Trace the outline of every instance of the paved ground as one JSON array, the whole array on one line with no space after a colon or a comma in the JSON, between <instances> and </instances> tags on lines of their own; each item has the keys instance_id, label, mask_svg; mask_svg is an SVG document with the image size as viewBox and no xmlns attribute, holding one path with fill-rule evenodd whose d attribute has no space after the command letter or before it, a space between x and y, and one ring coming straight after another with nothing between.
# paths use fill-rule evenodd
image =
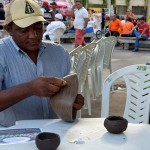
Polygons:
<instances>
[{"instance_id":1,"label":"paved ground","mask_svg":"<svg viewBox=\"0 0 150 150\"><path fill-rule=\"evenodd\" d=\"M129 65L138 64L142 64L148 62L150 62L150 49L140 49L140 51L138 52L133 52L130 50L124 50L120 47L115 47L112 57L112 67L113 71ZM110 107L110 115L122 115L124 110L125 101L126 97L125 89L122 89L122 85L124 85L124 82L121 80L118 81L119 89L121 89L122 90L117 90L113 93L111 93L111 97L110 102L111 100ZM86 110L84 111L83 116L84 117L100 117L101 99L101 97L100 97L95 101L92 100L92 114L91 116L85 115ZM62 43L63 46L69 51L73 50L74 46L72 43ZM105 78L109 75L109 71L104 69L103 75L105 80Z\"/></svg>"}]
</instances>

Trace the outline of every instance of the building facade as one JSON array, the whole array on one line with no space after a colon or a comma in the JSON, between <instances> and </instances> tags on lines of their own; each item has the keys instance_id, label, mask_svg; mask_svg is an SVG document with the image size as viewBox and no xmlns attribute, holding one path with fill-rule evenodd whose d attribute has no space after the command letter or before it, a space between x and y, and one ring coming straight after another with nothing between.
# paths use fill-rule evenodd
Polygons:
<instances>
[{"instance_id":1,"label":"building facade","mask_svg":"<svg viewBox=\"0 0 150 150\"><path fill-rule=\"evenodd\" d=\"M112 9L111 12L114 12L120 16L120 15L124 15L128 7L129 8L130 8L137 17L139 16L139 17L143 15L147 15L150 13L146 11L150 9L147 7L150 7L148 4L150 3L150 0L88 0L87 3L87 7L91 6L94 7L108 8Z\"/></svg>"}]
</instances>

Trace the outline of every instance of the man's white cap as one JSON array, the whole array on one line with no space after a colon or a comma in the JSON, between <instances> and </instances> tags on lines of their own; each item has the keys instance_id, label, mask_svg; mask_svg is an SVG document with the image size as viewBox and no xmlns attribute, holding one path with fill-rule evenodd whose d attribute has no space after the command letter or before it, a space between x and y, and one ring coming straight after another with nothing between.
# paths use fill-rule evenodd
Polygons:
<instances>
[{"instance_id":1,"label":"man's white cap","mask_svg":"<svg viewBox=\"0 0 150 150\"><path fill-rule=\"evenodd\" d=\"M39 5L33 0L12 0L8 6L7 7L5 13L5 24L8 24L13 21L16 25L22 28L28 27L29 26L35 23L40 21L44 22L46 21L43 17L41 9Z\"/></svg>"},{"instance_id":2,"label":"man's white cap","mask_svg":"<svg viewBox=\"0 0 150 150\"><path fill-rule=\"evenodd\" d=\"M55 18L57 18L61 20L63 19L63 18L62 14L58 13L55 15Z\"/></svg>"}]
</instances>

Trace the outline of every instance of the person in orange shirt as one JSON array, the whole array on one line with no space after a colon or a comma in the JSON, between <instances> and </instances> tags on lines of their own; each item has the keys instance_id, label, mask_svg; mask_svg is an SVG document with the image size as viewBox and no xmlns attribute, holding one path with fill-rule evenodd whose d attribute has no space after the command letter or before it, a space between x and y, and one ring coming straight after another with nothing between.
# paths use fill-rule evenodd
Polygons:
<instances>
[{"instance_id":1,"label":"person in orange shirt","mask_svg":"<svg viewBox=\"0 0 150 150\"><path fill-rule=\"evenodd\" d=\"M111 21L109 25L109 33L108 31L105 35L105 37L111 36L109 35L113 36L117 36L116 37L120 35L120 33L118 32L122 31L122 24L120 20L118 18L117 20L117 16L115 13L112 17Z\"/></svg>"},{"instance_id":2,"label":"person in orange shirt","mask_svg":"<svg viewBox=\"0 0 150 150\"><path fill-rule=\"evenodd\" d=\"M132 20L129 16L126 21L122 26L121 38L122 37L128 37L132 36L131 32L134 26L133 22L132 24Z\"/></svg>"}]
</instances>

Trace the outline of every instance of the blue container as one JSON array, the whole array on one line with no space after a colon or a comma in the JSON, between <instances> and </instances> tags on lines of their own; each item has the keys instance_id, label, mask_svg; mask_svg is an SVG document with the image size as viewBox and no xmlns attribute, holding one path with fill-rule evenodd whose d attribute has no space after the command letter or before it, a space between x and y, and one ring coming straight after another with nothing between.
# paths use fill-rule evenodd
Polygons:
<instances>
[{"instance_id":1,"label":"blue container","mask_svg":"<svg viewBox=\"0 0 150 150\"><path fill-rule=\"evenodd\" d=\"M75 33L75 30L68 30L68 33Z\"/></svg>"},{"instance_id":2,"label":"blue container","mask_svg":"<svg viewBox=\"0 0 150 150\"><path fill-rule=\"evenodd\" d=\"M86 29L86 33L91 33L93 31L93 27L87 27Z\"/></svg>"}]
</instances>

